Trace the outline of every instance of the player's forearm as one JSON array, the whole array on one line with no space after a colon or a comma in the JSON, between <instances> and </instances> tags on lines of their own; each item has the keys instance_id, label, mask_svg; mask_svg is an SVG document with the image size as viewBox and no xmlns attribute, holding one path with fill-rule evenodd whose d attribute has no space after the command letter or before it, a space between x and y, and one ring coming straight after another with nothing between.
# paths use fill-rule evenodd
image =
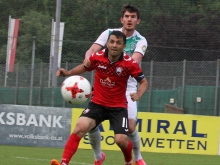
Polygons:
<instances>
[{"instance_id":1,"label":"player's forearm","mask_svg":"<svg viewBox=\"0 0 220 165\"><path fill-rule=\"evenodd\" d=\"M89 51L88 49L85 55L85 58L89 58L92 54L101 50L102 46L101 46L97 44L93 44L89 49Z\"/></svg>"},{"instance_id":2,"label":"player's forearm","mask_svg":"<svg viewBox=\"0 0 220 165\"><path fill-rule=\"evenodd\" d=\"M91 46L89 50L88 49L85 55L85 58L89 58L92 54L98 51L99 49L98 50L95 46Z\"/></svg>"},{"instance_id":3,"label":"player's forearm","mask_svg":"<svg viewBox=\"0 0 220 165\"><path fill-rule=\"evenodd\" d=\"M134 52L132 56L133 59L140 65L140 64L142 60L143 56L142 54L138 52Z\"/></svg>"},{"instance_id":4,"label":"player's forearm","mask_svg":"<svg viewBox=\"0 0 220 165\"><path fill-rule=\"evenodd\" d=\"M85 57L86 58L88 58L94 53L92 49L90 49L86 52Z\"/></svg>"},{"instance_id":5,"label":"player's forearm","mask_svg":"<svg viewBox=\"0 0 220 165\"><path fill-rule=\"evenodd\" d=\"M142 97L147 90L148 88L148 83L146 79L145 78L143 79L139 82L140 84L137 90L137 93L140 98Z\"/></svg>"},{"instance_id":6,"label":"player's forearm","mask_svg":"<svg viewBox=\"0 0 220 165\"><path fill-rule=\"evenodd\" d=\"M86 72L86 70L83 64L79 65L72 69L67 72L67 76L79 75L85 72Z\"/></svg>"}]
</instances>

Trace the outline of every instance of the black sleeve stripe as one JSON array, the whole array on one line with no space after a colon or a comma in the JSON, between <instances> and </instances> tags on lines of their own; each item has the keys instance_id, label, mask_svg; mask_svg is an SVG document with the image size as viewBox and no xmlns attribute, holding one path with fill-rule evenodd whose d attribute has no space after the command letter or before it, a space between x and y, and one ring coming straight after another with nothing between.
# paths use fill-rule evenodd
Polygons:
<instances>
[{"instance_id":1,"label":"black sleeve stripe","mask_svg":"<svg viewBox=\"0 0 220 165\"><path fill-rule=\"evenodd\" d=\"M144 72L140 72L138 75L138 77L135 77L136 81L139 82L145 77L143 73Z\"/></svg>"}]
</instances>

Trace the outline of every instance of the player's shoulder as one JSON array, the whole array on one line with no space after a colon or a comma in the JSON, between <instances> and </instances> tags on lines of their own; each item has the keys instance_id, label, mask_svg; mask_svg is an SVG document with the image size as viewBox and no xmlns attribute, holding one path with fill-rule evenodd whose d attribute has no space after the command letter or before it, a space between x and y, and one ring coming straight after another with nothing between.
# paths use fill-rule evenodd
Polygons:
<instances>
[{"instance_id":1,"label":"player's shoulder","mask_svg":"<svg viewBox=\"0 0 220 165\"><path fill-rule=\"evenodd\" d=\"M100 35L98 39L102 39L100 38L104 39L102 38L107 39L110 34L114 31L122 31L122 29L120 28L109 28L105 30L104 30L101 35Z\"/></svg>"},{"instance_id":2,"label":"player's shoulder","mask_svg":"<svg viewBox=\"0 0 220 165\"><path fill-rule=\"evenodd\" d=\"M100 57L101 56L102 57L103 56L104 58L105 50L106 49L103 49L97 52L95 52L91 55L94 57L99 56Z\"/></svg>"},{"instance_id":3,"label":"player's shoulder","mask_svg":"<svg viewBox=\"0 0 220 165\"><path fill-rule=\"evenodd\" d=\"M123 59L124 62L128 63L132 63L133 64L137 63L130 55L124 52Z\"/></svg>"},{"instance_id":4,"label":"player's shoulder","mask_svg":"<svg viewBox=\"0 0 220 165\"><path fill-rule=\"evenodd\" d=\"M110 28L106 30L110 33L114 31L122 31L122 28Z\"/></svg>"},{"instance_id":5,"label":"player's shoulder","mask_svg":"<svg viewBox=\"0 0 220 165\"><path fill-rule=\"evenodd\" d=\"M136 30L135 29L134 34L137 38L138 37L143 40L146 40L146 38L142 35Z\"/></svg>"}]
</instances>

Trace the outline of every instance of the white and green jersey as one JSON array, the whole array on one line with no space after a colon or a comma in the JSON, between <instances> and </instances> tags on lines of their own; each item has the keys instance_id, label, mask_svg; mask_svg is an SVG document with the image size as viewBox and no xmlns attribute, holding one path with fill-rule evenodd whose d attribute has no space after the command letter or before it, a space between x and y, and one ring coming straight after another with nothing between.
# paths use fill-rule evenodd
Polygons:
<instances>
[{"instance_id":1,"label":"white and green jersey","mask_svg":"<svg viewBox=\"0 0 220 165\"><path fill-rule=\"evenodd\" d=\"M126 39L126 48L124 50L125 52L131 56L132 56L134 52L138 52L142 54L144 57L145 52L147 48L147 42L145 38L146 37L141 36L139 32L135 30L132 36L127 38ZM114 30L122 31L122 28L117 28L115 29L108 29L103 32L94 43L98 44L104 47L106 45L109 34ZM127 91L131 92L135 92L137 88L137 83L135 79L131 77L128 80L127 87Z\"/></svg>"}]
</instances>

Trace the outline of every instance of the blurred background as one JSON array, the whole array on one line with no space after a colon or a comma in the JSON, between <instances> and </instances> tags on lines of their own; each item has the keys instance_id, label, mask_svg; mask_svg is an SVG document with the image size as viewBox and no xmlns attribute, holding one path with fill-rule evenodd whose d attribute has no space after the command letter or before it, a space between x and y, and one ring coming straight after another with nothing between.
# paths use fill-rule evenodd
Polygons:
<instances>
[{"instance_id":1,"label":"blurred background","mask_svg":"<svg viewBox=\"0 0 220 165\"><path fill-rule=\"evenodd\" d=\"M121 15L121 7L125 4L130 4L138 6L141 12L141 24L137 25L137 30L148 40L148 47L141 65L145 75L149 82L149 88L147 92L138 103L138 107L139 111L155 112L166 112L167 104L179 108L183 113L216 116L220 116L220 84L219 80L220 64L220 1L216 0L184 0L120 0L73 0L61 0L60 13L60 21L65 23L62 44L60 51L62 55L60 67L70 69L82 62L86 51L103 31L109 28L117 28L121 27L120 19ZM54 36L51 32L52 26L52 20L56 20L56 0L22 0L18 1L12 0L0 0L0 83L0 104L34 105L39 106L62 107L85 107L86 103L82 105L71 105L64 102L60 93L60 86L64 78L57 78L57 86L52 85L52 76L50 68L51 50L51 41L54 40ZM19 28L17 38L16 53L13 71L8 72L6 65L8 43L11 38L8 33L9 31L9 17L15 19L19 19ZM93 82L93 73L87 73L83 75L91 82Z\"/></svg>"}]
</instances>

